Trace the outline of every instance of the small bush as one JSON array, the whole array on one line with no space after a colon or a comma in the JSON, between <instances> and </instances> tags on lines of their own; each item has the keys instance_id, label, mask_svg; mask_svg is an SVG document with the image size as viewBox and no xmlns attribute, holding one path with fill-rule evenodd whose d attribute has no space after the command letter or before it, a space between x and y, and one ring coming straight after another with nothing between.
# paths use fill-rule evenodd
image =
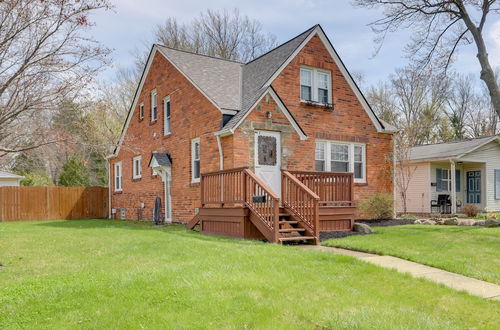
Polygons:
<instances>
[{"instance_id":1,"label":"small bush","mask_svg":"<svg viewBox=\"0 0 500 330\"><path fill-rule=\"evenodd\" d=\"M359 205L360 210L362 211L365 216L375 219L388 219L392 218L393 214L393 197L391 194L387 194L377 193L372 196L366 200L362 201Z\"/></svg>"},{"instance_id":2,"label":"small bush","mask_svg":"<svg viewBox=\"0 0 500 330\"><path fill-rule=\"evenodd\" d=\"M461 211L469 217L475 217L478 215L479 211L475 204L465 204L461 209Z\"/></svg>"},{"instance_id":3,"label":"small bush","mask_svg":"<svg viewBox=\"0 0 500 330\"><path fill-rule=\"evenodd\" d=\"M412 214L403 214L399 216L399 218L404 219L412 220L416 220L418 219L417 216L416 216Z\"/></svg>"}]
</instances>

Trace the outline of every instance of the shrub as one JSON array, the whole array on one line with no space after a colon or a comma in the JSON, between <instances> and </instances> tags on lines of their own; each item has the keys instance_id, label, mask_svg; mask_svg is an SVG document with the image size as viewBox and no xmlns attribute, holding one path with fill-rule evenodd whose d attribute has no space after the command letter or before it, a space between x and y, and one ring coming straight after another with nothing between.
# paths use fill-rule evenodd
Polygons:
<instances>
[{"instance_id":1,"label":"shrub","mask_svg":"<svg viewBox=\"0 0 500 330\"><path fill-rule=\"evenodd\" d=\"M403 214L399 216L399 218L404 219L412 220L416 220L418 219L415 215L411 214Z\"/></svg>"},{"instance_id":2,"label":"shrub","mask_svg":"<svg viewBox=\"0 0 500 330\"><path fill-rule=\"evenodd\" d=\"M475 204L465 204L461 209L461 211L469 217L475 217L478 215L479 211Z\"/></svg>"},{"instance_id":3,"label":"shrub","mask_svg":"<svg viewBox=\"0 0 500 330\"><path fill-rule=\"evenodd\" d=\"M387 219L392 218L393 214L393 202L394 204L393 196L390 194L376 193L366 200L362 201L359 205L360 210L362 211L365 216L375 219Z\"/></svg>"},{"instance_id":4,"label":"shrub","mask_svg":"<svg viewBox=\"0 0 500 330\"><path fill-rule=\"evenodd\" d=\"M24 178L20 182L22 186L54 186L54 184L50 178L47 174L31 173L26 173L28 174L24 174Z\"/></svg>"}]
</instances>

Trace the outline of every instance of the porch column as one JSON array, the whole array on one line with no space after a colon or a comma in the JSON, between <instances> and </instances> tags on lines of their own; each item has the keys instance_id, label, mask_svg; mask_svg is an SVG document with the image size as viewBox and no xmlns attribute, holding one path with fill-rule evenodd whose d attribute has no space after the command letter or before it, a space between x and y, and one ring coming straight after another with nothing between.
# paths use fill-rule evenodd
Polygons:
<instances>
[{"instance_id":1,"label":"porch column","mask_svg":"<svg viewBox=\"0 0 500 330\"><path fill-rule=\"evenodd\" d=\"M451 212L452 214L456 214L457 210L456 193L456 165L454 160L450 160L450 164L451 188L451 195L450 193L451 199Z\"/></svg>"}]
</instances>

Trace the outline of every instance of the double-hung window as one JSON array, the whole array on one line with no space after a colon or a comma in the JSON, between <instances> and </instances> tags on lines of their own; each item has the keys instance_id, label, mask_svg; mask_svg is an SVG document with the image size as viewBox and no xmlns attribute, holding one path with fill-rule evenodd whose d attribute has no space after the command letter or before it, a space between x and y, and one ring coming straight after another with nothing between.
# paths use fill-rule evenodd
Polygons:
<instances>
[{"instance_id":1,"label":"double-hung window","mask_svg":"<svg viewBox=\"0 0 500 330\"><path fill-rule=\"evenodd\" d=\"M328 104L332 103L331 100L332 93L331 92L331 74L329 71L313 68L308 67L304 67L300 69L300 93L302 101L313 102L317 102L323 104Z\"/></svg>"},{"instance_id":2,"label":"double-hung window","mask_svg":"<svg viewBox=\"0 0 500 330\"><path fill-rule=\"evenodd\" d=\"M114 164L114 181L115 191L120 192L118 191L122 191L122 163L120 162L118 162Z\"/></svg>"},{"instance_id":3,"label":"double-hung window","mask_svg":"<svg viewBox=\"0 0 500 330\"><path fill-rule=\"evenodd\" d=\"M199 182L200 180L200 138L196 138L191 140L191 146L192 176L192 182Z\"/></svg>"},{"instance_id":4,"label":"double-hung window","mask_svg":"<svg viewBox=\"0 0 500 330\"><path fill-rule=\"evenodd\" d=\"M155 90L154 89L151 93L151 121L156 121L158 117L157 100L157 91Z\"/></svg>"},{"instance_id":5,"label":"double-hung window","mask_svg":"<svg viewBox=\"0 0 500 330\"><path fill-rule=\"evenodd\" d=\"M142 177L142 158L141 156L137 156L133 158L133 179L138 179Z\"/></svg>"},{"instance_id":6,"label":"double-hung window","mask_svg":"<svg viewBox=\"0 0 500 330\"><path fill-rule=\"evenodd\" d=\"M355 182L363 183L366 182L366 147L364 144L332 141L316 141L315 162L315 167L317 171L346 172L350 172L354 173L354 178Z\"/></svg>"},{"instance_id":7,"label":"double-hung window","mask_svg":"<svg viewBox=\"0 0 500 330\"><path fill-rule=\"evenodd\" d=\"M166 135L170 134L171 130L171 126L170 119L171 118L170 111L170 97L166 97L163 102L164 110L164 135Z\"/></svg>"}]
</instances>

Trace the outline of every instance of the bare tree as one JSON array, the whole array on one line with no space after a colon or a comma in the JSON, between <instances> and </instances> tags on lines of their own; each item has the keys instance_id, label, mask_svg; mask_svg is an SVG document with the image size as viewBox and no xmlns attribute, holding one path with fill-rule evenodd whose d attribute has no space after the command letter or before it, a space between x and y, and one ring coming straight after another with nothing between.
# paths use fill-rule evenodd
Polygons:
<instances>
[{"instance_id":1,"label":"bare tree","mask_svg":"<svg viewBox=\"0 0 500 330\"><path fill-rule=\"evenodd\" d=\"M369 8L382 8L384 12L384 17L372 23L373 30L377 33L377 43L381 46L387 34L404 28L412 29L412 37L406 48L411 57L418 60L420 64L425 65L435 61L446 71L460 45L475 44L477 49L477 57L481 67L480 78L486 83L494 110L500 117L500 89L489 61L487 49L483 36L483 30L489 14L500 14L500 4L495 0L434 0L430 1L412 0L397 1L389 0L355 0L354 3L359 6Z\"/></svg>"},{"instance_id":2,"label":"bare tree","mask_svg":"<svg viewBox=\"0 0 500 330\"><path fill-rule=\"evenodd\" d=\"M276 38L272 35L263 33L261 23L246 16L241 15L237 9L231 11L225 10L219 11L207 10L201 13L187 25L181 24L173 17L168 18L164 23L155 27L154 32L154 36L155 42L174 48L193 52L232 60L247 61L256 57L272 48L276 45Z\"/></svg>"},{"instance_id":3,"label":"bare tree","mask_svg":"<svg viewBox=\"0 0 500 330\"><path fill-rule=\"evenodd\" d=\"M409 161L411 154L411 148L413 144L405 134L396 134L394 141L395 179L395 187L397 193L401 199L403 209L403 213L407 213L408 192L411 181L417 168L416 166L412 165Z\"/></svg>"},{"instance_id":4,"label":"bare tree","mask_svg":"<svg viewBox=\"0 0 500 330\"><path fill-rule=\"evenodd\" d=\"M466 137L466 130L467 120L475 119L469 116L474 106L474 103L478 102L478 98L475 91L474 81L474 77L470 75L455 75L452 81L452 86L447 101L446 113L452 128L452 140L459 140Z\"/></svg>"},{"instance_id":5,"label":"bare tree","mask_svg":"<svg viewBox=\"0 0 500 330\"><path fill-rule=\"evenodd\" d=\"M48 112L54 110L62 100L76 99L84 86L92 80L105 63L105 58L109 51L83 33L93 25L89 20L89 14L101 9L109 9L110 5L107 0L6 0L0 2L0 157L9 153L32 149L51 142L47 129Z\"/></svg>"}]
</instances>

